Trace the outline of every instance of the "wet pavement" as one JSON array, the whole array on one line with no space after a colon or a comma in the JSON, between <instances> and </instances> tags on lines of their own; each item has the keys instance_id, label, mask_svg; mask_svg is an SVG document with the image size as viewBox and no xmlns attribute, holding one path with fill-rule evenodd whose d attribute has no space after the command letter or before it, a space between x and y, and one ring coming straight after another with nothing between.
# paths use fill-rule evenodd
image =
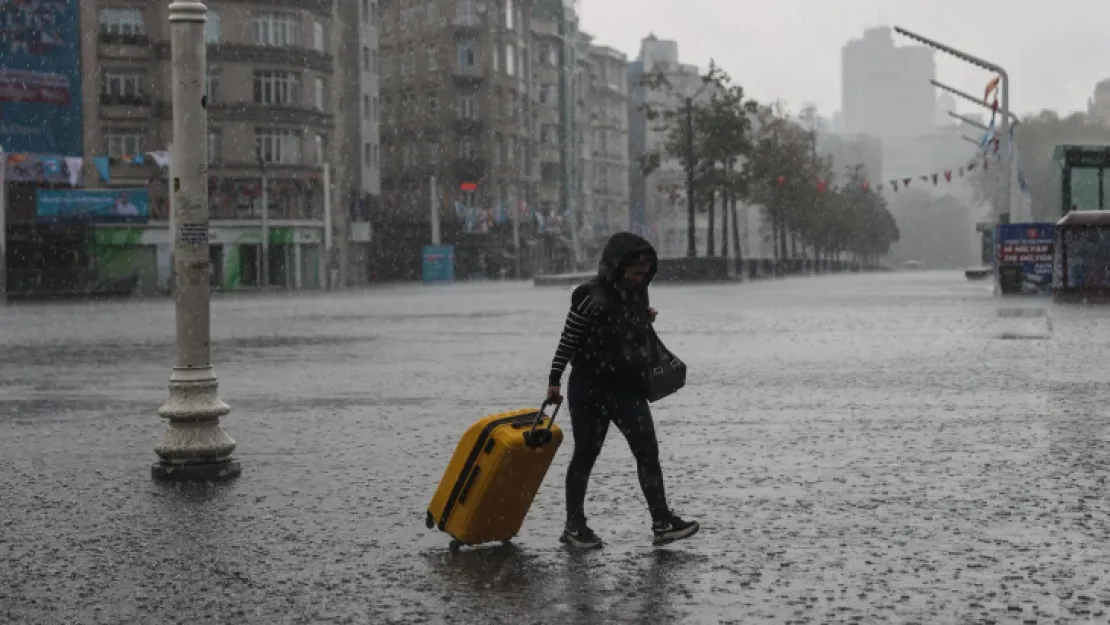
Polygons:
<instances>
[{"instance_id":1,"label":"wet pavement","mask_svg":"<svg viewBox=\"0 0 1110 625\"><path fill-rule=\"evenodd\" d=\"M163 426L154 413L163 400L172 358L172 307L162 301L0 307L0 623L569 623L1104 623L1110 620L1110 452L1105 385L1110 363L1110 318L1105 309L1064 308L1039 299L999 300L955 271L804 278L712 287L657 287L660 334L692 367L688 388L655 406L668 491L676 510L704 524L698 537L663 549L653 548L630 453L615 431L596 468L586 512L608 547L595 553L569 554L556 541L562 519L562 482L572 443L562 449L515 544L450 554L446 535L424 529L424 509L462 428L485 413L538 403L570 290L503 284L403 288L324 296L227 298L213 304L214 358L244 476L223 487L174 487L152 483L148 473Z\"/></svg>"}]
</instances>

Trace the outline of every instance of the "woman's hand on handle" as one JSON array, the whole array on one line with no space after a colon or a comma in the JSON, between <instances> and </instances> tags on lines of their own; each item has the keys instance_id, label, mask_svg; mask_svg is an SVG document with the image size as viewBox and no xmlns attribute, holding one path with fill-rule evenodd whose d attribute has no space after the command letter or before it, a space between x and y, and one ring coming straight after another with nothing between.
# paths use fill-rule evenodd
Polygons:
<instances>
[{"instance_id":1,"label":"woman's hand on handle","mask_svg":"<svg viewBox=\"0 0 1110 625\"><path fill-rule=\"evenodd\" d=\"M555 400L561 397L561 386L549 386L546 395L547 399L551 400Z\"/></svg>"}]
</instances>

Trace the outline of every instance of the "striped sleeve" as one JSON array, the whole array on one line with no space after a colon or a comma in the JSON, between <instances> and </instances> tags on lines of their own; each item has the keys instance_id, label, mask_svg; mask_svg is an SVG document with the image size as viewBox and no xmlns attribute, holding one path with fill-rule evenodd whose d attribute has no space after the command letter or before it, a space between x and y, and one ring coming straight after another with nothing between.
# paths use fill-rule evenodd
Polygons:
<instances>
[{"instance_id":1,"label":"striped sleeve","mask_svg":"<svg viewBox=\"0 0 1110 625\"><path fill-rule=\"evenodd\" d=\"M568 313L552 363L550 371L549 386L559 386L565 369L578 350L580 342L596 311L595 306L588 293L582 300L572 305Z\"/></svg>"}]
</instances>

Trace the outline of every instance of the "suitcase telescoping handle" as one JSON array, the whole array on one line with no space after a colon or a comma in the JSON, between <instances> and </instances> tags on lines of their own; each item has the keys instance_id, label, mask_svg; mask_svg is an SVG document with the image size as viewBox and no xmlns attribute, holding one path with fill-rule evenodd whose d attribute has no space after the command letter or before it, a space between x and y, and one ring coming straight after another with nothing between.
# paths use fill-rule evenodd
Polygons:
<instances>
[{"instance_id":1,"label":"suitcase telescoping handle","mask_svg":"<svg viewBox=\"0 0 1110 625\"><path fill-rule=\"evenodd\" d=\"M563 400L562 396L556 396L554 397L545 399L537 413L531 428L528 432L524 434L524 440L526 445L533 448L538 448L549 443L552 439L551 429L555 418L562 404ZM553 405L554 409L551 414L546 427L542 428L539 427L547 407Z\"/></svg>"}]
</instances>

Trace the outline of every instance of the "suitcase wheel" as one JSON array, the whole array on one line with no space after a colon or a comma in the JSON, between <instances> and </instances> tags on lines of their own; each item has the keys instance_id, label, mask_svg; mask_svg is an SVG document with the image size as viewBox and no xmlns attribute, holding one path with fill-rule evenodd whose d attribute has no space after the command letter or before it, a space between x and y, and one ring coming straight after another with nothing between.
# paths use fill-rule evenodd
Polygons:
<instances>
[{"instance_id":1,"label":"suitcase wheel","mask_svg":"<svg viewBox=\"0 0 1110 625\"><path fill-rule=\"evenodd\" d=\"M465 544L456 539L452 539L449 543L449 550L452 552L458 552L461 547Z\"/></svg>"},{"instance_id":2,"label":"suitcase wheel","mask_svg":"<svg viewBox=\"0 0 1110 625\"><path fill-rule=\"evenodd\" d=\"M433 516L430 512L427 511L425 524L428 529L432 529L435 525L435 520Z\"/></svg>"}]
</instances>

